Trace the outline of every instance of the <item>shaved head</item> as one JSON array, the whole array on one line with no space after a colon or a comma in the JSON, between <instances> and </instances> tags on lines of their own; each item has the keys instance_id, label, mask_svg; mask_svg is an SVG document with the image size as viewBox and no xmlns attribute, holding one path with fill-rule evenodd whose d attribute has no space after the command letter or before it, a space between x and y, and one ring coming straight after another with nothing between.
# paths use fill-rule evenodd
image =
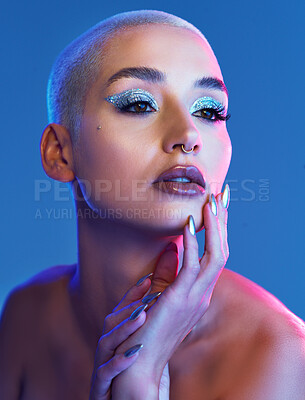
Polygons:
<instances>
[{"instance_id":1,"label":"shaved head","mask_svg":"<svg viewBox=\"0 0 305 400\"><path fill-rule=\"evenodd\" d=\"M81 125L81 122L87 94L97 77L103 67L103 61L105 58L105 48L108 41L121 30L126 30L131 27L150 24L161 24L176 27L184 28L197 34L210 46L204 36L195 26L181 18L171 14L162 11L152 10L139 10L117 14L98 23L73 41L61 52L55 61L51 71L48 83L47 96L48 119L50 123L54 122L62 125L68 129L71 136L73 147L77 148Z\"/></svg>"}]
</instances>

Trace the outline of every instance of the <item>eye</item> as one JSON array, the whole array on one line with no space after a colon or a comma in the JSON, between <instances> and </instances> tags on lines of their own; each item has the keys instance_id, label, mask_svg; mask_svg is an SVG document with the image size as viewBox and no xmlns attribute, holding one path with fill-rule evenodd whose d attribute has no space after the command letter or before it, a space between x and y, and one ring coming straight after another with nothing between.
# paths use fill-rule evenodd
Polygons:
<instances>
[{"instance_id":1,"label":"eye","mask_svg":"<svg viewBox=\"0 0 305 400\"><path fill-rule=\"evenodd\" d=\"M137 114L145 114L159 110L157 103L150 93L141 89L131 89L112 96L108 96L105 100L113 104L117 108L119 112L125 112Z\"/></svg>"},{"instance_id":2,"label":"eye","mask_svg":"<svg viewBox=\"0 0 305 400\"><path fill-rule=\"evenodd\" d=\"M224 116L221 114L221 110L216 110L212 108L206 108L199 110L195 113L192 114L192 115L209 120L213 121L220 120L228 120L230 117L230 115ZM199 112L199 115L196 115L196 113L198 114Z\"/></svg>"},{"instance_id":3,"label":"eye","mask_svg":"<svg viewBox=\"0 0 305 400\"><path fill-rule=\"evenodd\" d=\"M190 110L191 114L195 116L205 120L208 122L215 123L221 121L226 121L230 118L230 114L224 115L226 114L225 107L221 103L214 99L210 97L204 97L196 100L192 106Z\"/></svg>"},{"instance_id":4,"label":"eye","mask_svg":"<svg viewBox=\"0 0 305 400\"><path fill-rule=\"evenodd\" d=\"M144 101L138 101L140 102L135 102L126 106L121 107L120 110L120 111L125 112L138 113L136 114L142 113L153 112L155 111L149 103L150 102ZM151 110L148 109L150 108Z\"/></svg>"}]
</instances>

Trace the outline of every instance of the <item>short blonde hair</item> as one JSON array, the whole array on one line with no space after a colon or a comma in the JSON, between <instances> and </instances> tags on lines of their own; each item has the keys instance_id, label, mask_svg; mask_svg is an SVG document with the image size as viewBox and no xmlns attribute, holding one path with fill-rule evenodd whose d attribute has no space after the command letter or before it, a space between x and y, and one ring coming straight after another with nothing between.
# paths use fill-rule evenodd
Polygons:
<instances>
[{"instance_id":1,"label":"short blonde hair","mask_svg":"<svg viewBox=\"0 0 305 400\"><path fill-rule=\"evenodd\" d=\"M49 123L54 122L65 126L69 131L71 135L73 146L77 147L80 130L81 122L87 94L102 67L103 61L103 45L120 30L133 26L151 24L163 24L187 29L197 34L210 46L206 39L200 30L190 23L179 17L162 11L152 10L138 10L128 12L120 13L103 20L88 30L69 44L59 55L54 63L49 77L47 91L47 101L48 117Z\"/></svg>"}]
</instances>

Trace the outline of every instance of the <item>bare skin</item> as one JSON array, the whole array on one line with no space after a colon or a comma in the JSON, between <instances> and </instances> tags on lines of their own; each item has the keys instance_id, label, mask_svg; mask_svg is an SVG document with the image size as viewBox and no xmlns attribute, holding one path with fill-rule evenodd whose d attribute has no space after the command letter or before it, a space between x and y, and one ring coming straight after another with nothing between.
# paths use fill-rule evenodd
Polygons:
<instances>
[{"instance_id":1,"label":"bare skin","mask_svg":"<svg viewBox=\"0 0 305 400\"><path fill-rule=\"evenodd\" d=\"M228 99L225 92L209 88L194 89L191 84L200 76L210 76L223 80L216 58L207 45L194 34L175 28L153 26L128 30L113 39L107 49L107 60L99 77L88 93L80 139L81 152L73 151L69 132L62 126L53 123L46 127L41 142L42 163L47 175L62 182L76 182L76 189L85 200L76 200L77 211L120 207L123 218L116 222L87 218L78 218L78 263L74 266L61 267L44 272L45 284L38 279L13 295L5 319L6 336L2 338L3 354L1 368L11 372L7 376L14 380L11 399L16 400L21 390L23 400L58 399L88 399L95 352L105 318L118 304L125 293L141 276L154 271L159 254L172 239L176 241L179 251L179 272L183 258L182 233L188 215L194 215L197 231L208 225L202 215L211 193L219 196L231 159L231 142L224 122L215 124L199 120L188 112L190 105L199 97L212 96L227 107ZM179 346L169 360L171 399L243 400L252 398L258 400L304 399L304 327L301 321L268 293L243 277L225 269L217 281L209 307L191 333ZM184 200L132 200L132 180L146 180L144 187L146 195L152 193L151 183L161 172L176 164L196 165L203 173L207 183L205 196ZM124 90L139 87L152 93L160 107L161 113L142 117L118 113L104 98ZM158 84L131 78L123 78L106 87L106 80L121 68L144 65L166 72L167 83ZM157 217L143 218L141 213L130 219L127 212L130 208L134 210L181 210L180 218ZM101 179L120 182L120 195L129 197L129 201L119 201L114 189L99 194L93 183ZM219 214L216 221L220 229L214 234L221 242L218 250L228 257L227 232L223 214ZM93 192L89 194L79 179L90 181ZM179 147L183 143L188 150L194 146L195 150L192 154L182 153ZM95 128L101 124L101 132ZM137 362L142 362L140 353Z\"/></svg>"},{"instance_id":2,"label":"bare skin","mask_svg":"<svg viewBox=\"0 0 305 400\"><path fill-rule=\"evenodd\" d=\"M294 366L293 355L300 361L302 341L304 344L304 328L301 321L291 313L277 300L263 289L232 271L225 269L215 287L209 308L203 320L181 345L170 360L170 400L195 399L217 400L243 399L245 395L265 373L262 367L278 369L278 357L286 359L285 371ZM5 360L7 369L12 362L16 371L15 382L16 394L23 390L21 397L10 397L14 399L31 400L49 399L82 400L88 398L96 345L90 347L86 339L86 329L81 325L79 313L74 309L73 300L69 286L77 265L54 267L38 275L24 288L14 295L14 319L17 323L7 344L10 349L10 358ZM301 399L304 392L303 383L300 378L295 383L299 393L290 399ZM286 385L291 383L286 373ZM283 373L278 379L284 379ZM253 398L262 399L258 396Z\"/></svg>"}]
</instances>

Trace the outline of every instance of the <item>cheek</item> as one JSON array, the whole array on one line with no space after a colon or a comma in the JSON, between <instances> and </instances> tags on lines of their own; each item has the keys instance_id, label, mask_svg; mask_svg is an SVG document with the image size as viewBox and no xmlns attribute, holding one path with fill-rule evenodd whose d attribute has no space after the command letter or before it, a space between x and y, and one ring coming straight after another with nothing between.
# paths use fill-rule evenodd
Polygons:
<instances>
[{"instance_id":1,"label":"cheek","mask_svg":"<svg viewBox=\"0 0 305 400\"><path fill-rule=\"evenodd\" d=\"M112 136L102 128L96 133L92 135L88 134L87 139L83 141L82 146L81 160L78 166L78 172L77 177L80 182L83 195L92 208L110 207L115 202L120 205L122 202L126 203L126 197L130 198L132 190L132 179L136 178L139 166L135 152L131 143L127 141L117 139Z\"/></svg>"},{"instance_id":2,"label":"cheek","mask_svg":"<svg viewBox=\"0 0 305 400\"><path fill-rule=\"evenodd\" d=\"M85 178L92 181L99 180L110 180L114 185L114 181L120 181L122 183L129 180L129 176L132 176L133 161L131 150L120 145L108 142L108 143L102 142L104 143L97 143L95 147L91 148L83 154L87 161L83 163L82 174Z\"/></svg>"},{"instance_id":3,"label":"cheek","mask_svg":"<svg viewBox=\"0 0 305 400\"><path fill-rule=\"evenodd\" d=\"M128 135L124 133L125 127L121 125L118 125L115 121L109 120L101 112L99 116L93 116L89 115L83 123L82 139L81 146L81 161L79 164L79 175L81 175L98 179L117 176L119 172L124 171L125 165L129 163L132 159L132 144L127 139ZM100 124L101 128L97 129Z\"/></svg>"},{"instance_id":4,"label":"cheek","mask_svg":"<svg viewBox=\"0 0 305 400\"><path fill-rule=\"evenodd\" d=\"M220 160L219 161L220 168L219 169L220 176L224 178L222 179L224 180L229 168L230 163L232 154L232 146L230 138L228 137L227 139L223 141L222 146L222 156Z\"/></svg>"},{"instance_id":5,"label":"cheek","mask_svg":"<svg viewBox=\"0 0 305 400\"><path fill-rule=\"evenodd\" d=\"M232 153L232 146L230 138L226 130L218 135L213 137L213 141L211 138L210 145L206 150L206 161L208 177L212 192L218 193L221 189L221 187L225 179L230 164Z\"/></svg>"}]
</instances>

